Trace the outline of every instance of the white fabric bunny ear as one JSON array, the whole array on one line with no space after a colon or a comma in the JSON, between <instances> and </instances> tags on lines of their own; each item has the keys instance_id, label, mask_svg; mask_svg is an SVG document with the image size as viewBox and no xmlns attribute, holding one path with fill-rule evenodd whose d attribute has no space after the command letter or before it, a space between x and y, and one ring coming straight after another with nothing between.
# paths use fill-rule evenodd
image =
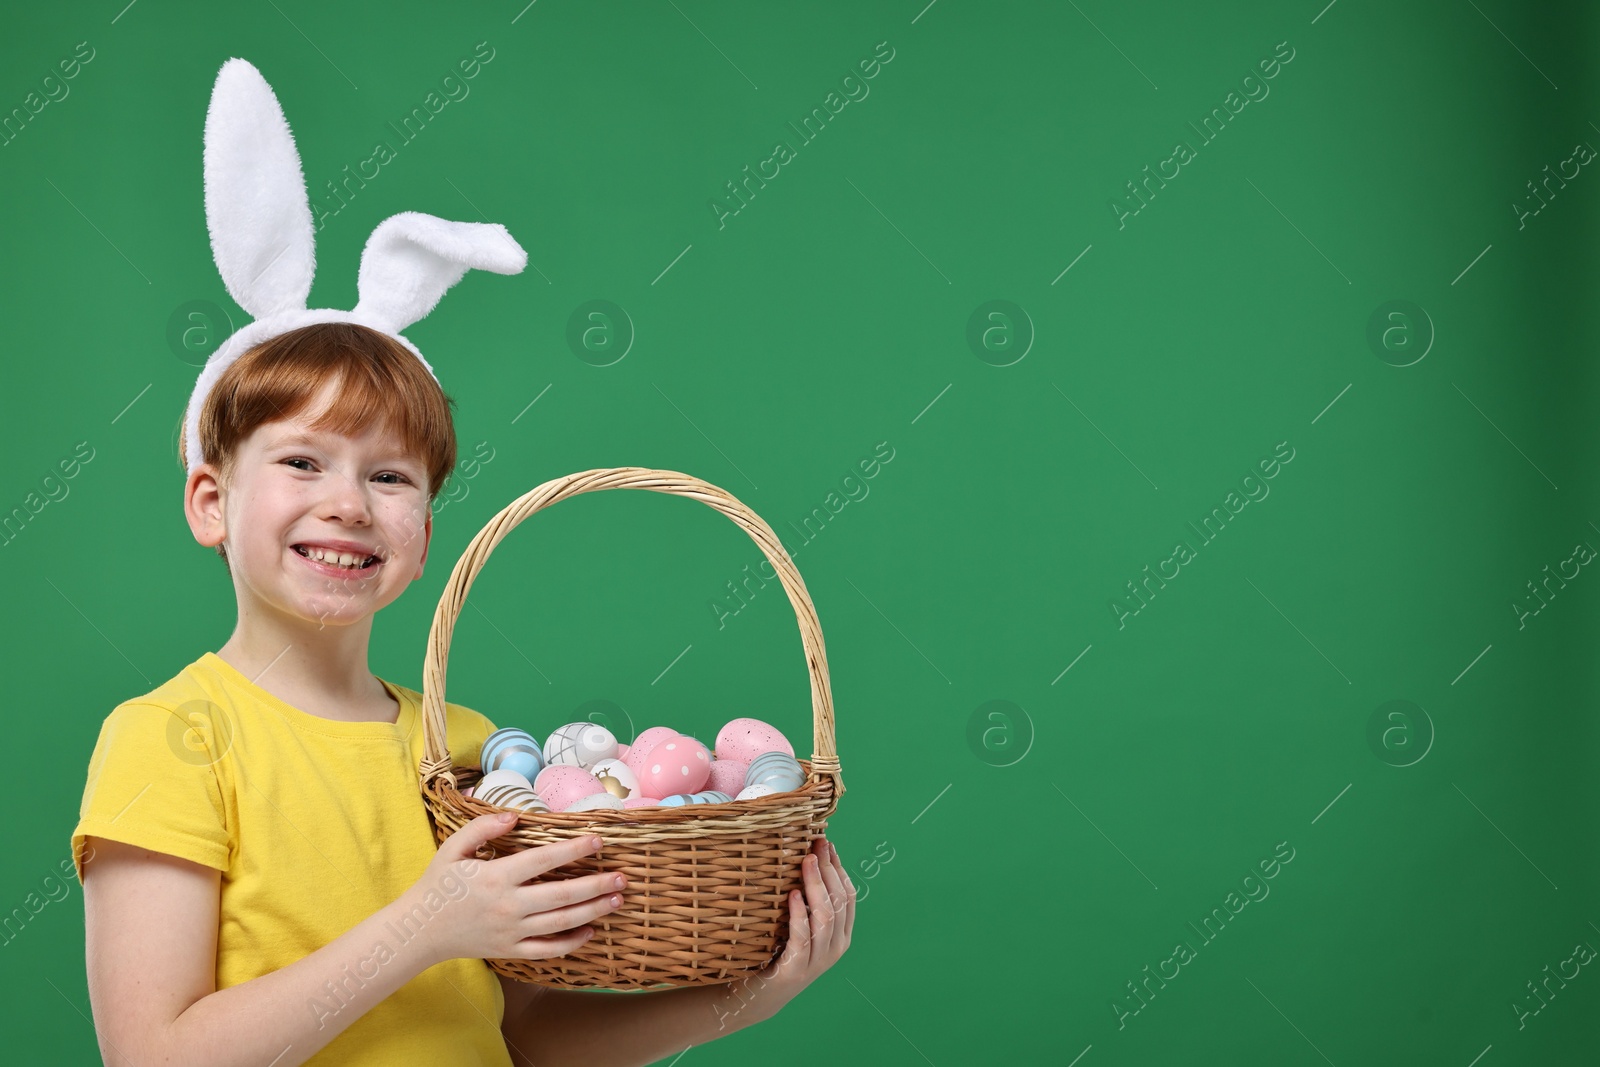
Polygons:
<instances>
[{"instance_id":1,"label":"white fabric bunny ear","mask_svg":"<svg viewBox=\"0 0 1600 1067\"><path fill-rule=\"evenodd\" d=\"M254 318L261 319L287 310L305 308L314 272L314 230L300 158L279 101L259 71L244 59L230 58L218 72L206 118L203 151L205 212L215 261L230 296Z\"/></svg>"},{"instance_id":2,"label":"white fabric bunny ear","mask_svg":"<svg viewBox=\"0 0 1600 1067\"><path fill-rule=\"evenodd\" d=\"M315 267L314 230L300 158L279 101L259 71L243 58L229 58L218 72L206 118L203 156L205 213L214 259L230 296L255 319L231 335L209 358L193 389L185 417L185 462L190 473L202 462L198 420L206 397L228 366L245 351L274 336L318 322L352 322L388 334L413 353L432 374L432 366L400 332L428 314L447 290L473 268L511 275L524 270L528 256L501 224L456 222L417 212L401 212L381 222L367 240L358 269L358 303L352 311L306 308Z\"/></svg>"}]
</instances>

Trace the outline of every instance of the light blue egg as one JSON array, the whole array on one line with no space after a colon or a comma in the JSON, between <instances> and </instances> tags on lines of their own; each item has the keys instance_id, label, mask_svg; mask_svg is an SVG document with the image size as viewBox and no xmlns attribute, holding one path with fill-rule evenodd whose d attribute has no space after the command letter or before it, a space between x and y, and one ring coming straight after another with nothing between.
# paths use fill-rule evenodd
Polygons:
<instances>
[{"instance_id":1,"label":"light blue egg","mask_svg":"<svg viewBox=\"0 0 1600 1067\"><path fill-rule=\"evenodd\" d=\"M795 758L783 752L776 751L761 754L752 762L745 780L745 785L767 785L779 792L788 792L799 788L805 780L804 769Z\"/></svg>"},{"instance_id":2,"label":"light blue egg","mask_svg":"<svg viewBox=\"0 0 1600 1067\"><path fill-rule=\"evenodd\" d=\"M480 761L482 772L486 774L499 769L508 769L520 774L531 782L536 778L545 765L543 754L536 740L527 732L517 728L508 727L497 730L487 738L481 750Z\"/></svg>"},{"instance_id":3,"label":"light blue egg","mask_svg":"<svg viewBox=\"0 0 1600 1067\"><path fill-rule=\"evenodd\" d=\"M731 803L733 798L724 792L716 790L706 790L693 795L695 803Z\"/></svg>"},{"instance_id":4,"label":"light blue egg","mask_svg":"<svg viewBox=\"0 0 1600 1067\"><path fill-rule=\"evenodd\" d=\"M750 764L749 773L754 774L758 769L762 769L772 766L785 766L799 769L800 765L796 759L787 753L780 751L771 751L758 755Z\"/></svg>"},{"instance_id":5,"label":"light blue egg","mask_svg":"<svg viewBox=\"0 0 1600 1067\"><path fill-rule=\"evenodd\" d=\"M661 799L661 806L685 806L694 804L696 802L693 796L686 794L676 794Z\"/></svg>"}]
</instances>

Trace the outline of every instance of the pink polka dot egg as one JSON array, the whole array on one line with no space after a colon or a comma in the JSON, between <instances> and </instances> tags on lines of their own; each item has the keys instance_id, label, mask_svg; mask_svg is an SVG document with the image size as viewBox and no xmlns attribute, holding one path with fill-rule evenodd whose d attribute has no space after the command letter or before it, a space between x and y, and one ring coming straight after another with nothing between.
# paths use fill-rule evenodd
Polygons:
<instances>
[{"instance_id":1,"label":"pink polka dot egg","mask_svg":"<svg viewBox=\"0 0 1600 1067\"><path fill-rule=\"evenodd\" d=\"M682 734L659 741L651 747L649 754L640 765L642 769L638 776L639 789L645 796L664 797L677 794L691 794L702 790L709 779L712 761L708 749L696 739Z\"/></svg>"}]
</instances>

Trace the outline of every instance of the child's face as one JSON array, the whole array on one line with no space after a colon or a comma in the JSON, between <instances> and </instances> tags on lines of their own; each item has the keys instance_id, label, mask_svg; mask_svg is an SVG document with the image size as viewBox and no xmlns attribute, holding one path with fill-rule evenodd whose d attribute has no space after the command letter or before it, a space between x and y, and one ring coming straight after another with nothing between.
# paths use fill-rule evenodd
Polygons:
<instances>
[{"instance_id":1,"label":"child's face","mask_svg":"<svg viewBox=\"0 0 1600 1067\"><path fill-rule=\"evenodd\" d=\"M244 615L248 607L317 624L318 629L361 621L395 600L411 581L421 577L432 530L426 470L420 459L405 454L397 437L373 427L354 438L309 429L333 395L331 382L296 419L262 424L242 444L236 457L232 486L218 490L214 468L205 463L190 475L186 504L192 530L201 545L224 544ZM358 564L374 554L379 560L366 567L340 568L336 558L321 563L306 556L307 547L316 545L337 547Z\"/></svg>"}]
</instances>

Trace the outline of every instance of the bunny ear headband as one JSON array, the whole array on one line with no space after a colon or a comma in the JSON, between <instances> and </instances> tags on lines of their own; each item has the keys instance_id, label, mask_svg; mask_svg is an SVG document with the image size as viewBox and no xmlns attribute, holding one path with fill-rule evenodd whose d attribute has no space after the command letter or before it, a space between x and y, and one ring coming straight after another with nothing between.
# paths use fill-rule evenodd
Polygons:
<instances>
[{"instance_id":1,"label":"bunny ear headband","mask_svg":"<svg viewBox=\"0 0 1600 1067\"><path fill-rule=\"evenodd\" d=\"M357 305L352 311L306 308L315 266L313 223L299 155L277 97L256 67L241 58L228 58L216 77L204 130L204 202L211 247L227 291L254 320L232 334L209 358L196 383L185 415L186 471L191 473L202 461L199 437L199 417L206 397L226 368L248 349L272 337L317 322L354 322L388 335L409 349L438 380L429 363L400 332L425 316L470 267L510 275L523 271L528 257L502 225L450 221L419 212L401 212L382 221L368 238L359 264Z\"/></svg>"}]
</instances>

